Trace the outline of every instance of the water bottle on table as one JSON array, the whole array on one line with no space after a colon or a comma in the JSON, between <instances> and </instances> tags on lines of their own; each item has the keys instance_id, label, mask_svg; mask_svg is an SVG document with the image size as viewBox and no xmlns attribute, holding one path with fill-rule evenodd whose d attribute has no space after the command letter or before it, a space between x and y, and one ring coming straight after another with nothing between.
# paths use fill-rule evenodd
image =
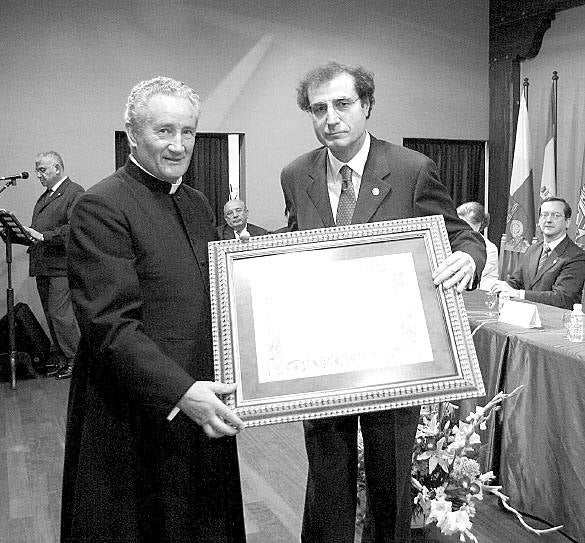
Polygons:
<instances>
[{"instance_id":1,"label":"water bottle on table","mask_svg":"<svg viewBox=\"0 0 585 543\"><path fill-rule=\"evenodd\" d=\"M572 342L583 342L585 338L585 315L582 310L582 304L574 304L572 314L571 312L571 317L569 333L569 340Z\"/></svg>"}]
</instances>

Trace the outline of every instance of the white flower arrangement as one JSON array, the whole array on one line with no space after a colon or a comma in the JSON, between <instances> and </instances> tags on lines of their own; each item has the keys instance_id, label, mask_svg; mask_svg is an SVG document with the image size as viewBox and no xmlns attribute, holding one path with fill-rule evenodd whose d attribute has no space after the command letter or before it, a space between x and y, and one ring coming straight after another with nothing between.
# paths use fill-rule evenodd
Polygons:
<instances>
[{"instance_id":1,"label":"white flower arrangement","mask_svg":"<svg viewBox=\"0 0 585 543\"><path fill-rule=\"evenodd\" d=\"M455 422L454 413L457 407L448 403L438 404L422 408L413 451L412 472L413 501L414 505L413 515L423 516L426 524L435 522L444 535L458 535L461 542L479 542L472 532L473 526L471 520L476 515L476 507L483 499L484 492L492 493L500 499L505 509L515 514L518 519L526 529L538 535L558 530L563 526L540 530L534 529L527 524L519 513L508 504L509 498L501 492L501 486L488 485L495 476L491 471L482 474L478 460L481 441L477 429L485 430L487 421L500 409L500 402L519 393L521 386L508 394L500 392L484 407L479 407L463 421Z\"/></svg>"}]
</instances>

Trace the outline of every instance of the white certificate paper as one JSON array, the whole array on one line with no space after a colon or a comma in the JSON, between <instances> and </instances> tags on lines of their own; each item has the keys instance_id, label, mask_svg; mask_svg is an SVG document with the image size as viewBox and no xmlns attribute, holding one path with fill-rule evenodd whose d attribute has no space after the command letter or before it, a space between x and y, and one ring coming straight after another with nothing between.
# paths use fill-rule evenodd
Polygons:
<instances>
[{"instance_id":1,"label":"white certificate paper","mask_svg":"<svg viewBox=\"0 0 585 543\"><path fill-rule=\"evenodd\" d=\"M260 383L319 376L356 371L371 370L432 361L433 356L412 254L400 253L390 255L344 260L334 260L319 266L319 272L313 275L312 270L291 269L285 264L264 269L259 265L250 278L251 293L254 316L258 379ZM322 304L328 309L322 312Z\"/></svg>"}]
</instances>

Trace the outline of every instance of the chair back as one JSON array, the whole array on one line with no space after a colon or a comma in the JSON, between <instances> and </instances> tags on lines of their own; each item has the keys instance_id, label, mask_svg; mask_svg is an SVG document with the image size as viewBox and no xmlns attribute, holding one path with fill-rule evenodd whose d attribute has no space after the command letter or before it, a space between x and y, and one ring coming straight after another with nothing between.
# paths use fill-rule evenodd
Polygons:
<instances>
[{"instance_id":1,"label":"chair back","mask_svg":"<svg viewBox=\"0 0 585 543\"><path fill-rule=\"evenodd\" d=\"M501 280L507 281L511 274L518 264L522 255L530 245L524 238L518 239L507 240L507 235L504 233L501 240L499 254L499 276Z\"/></svg>"}]
</instances>

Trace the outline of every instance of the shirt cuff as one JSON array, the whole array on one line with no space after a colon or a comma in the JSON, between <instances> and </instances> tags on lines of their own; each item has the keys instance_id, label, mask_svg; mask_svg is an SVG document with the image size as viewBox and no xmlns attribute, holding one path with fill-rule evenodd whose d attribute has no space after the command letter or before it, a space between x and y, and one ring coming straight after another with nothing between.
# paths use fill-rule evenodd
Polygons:
<instances>
[{"instance_id":1,"label":"shirt cuff","mask_svg":"<svg viewBox=\"0 0 585 543\"><path fill-rule=\"evenodd\" d=\"M175 406L167 416L166 418L169 422L173 420L178 413L180 412L180 408L177 406Z\"/></svg>"},{"instance_id":2,"label":"shirt cuff","mask_svg":"<svg viewBox=\"0 0 585 543\"><path fill-rule=\"evenodd\" d=\"M472 271L471 278L468 283L466 287L466 290L474 290L475 278L475 273L477 268L476 265L475 260L467 253L466 253L468 257L473 269ZM478 284L479 286L479 280L482 280L479 277Z\"/></svg>"}]
</instances>

